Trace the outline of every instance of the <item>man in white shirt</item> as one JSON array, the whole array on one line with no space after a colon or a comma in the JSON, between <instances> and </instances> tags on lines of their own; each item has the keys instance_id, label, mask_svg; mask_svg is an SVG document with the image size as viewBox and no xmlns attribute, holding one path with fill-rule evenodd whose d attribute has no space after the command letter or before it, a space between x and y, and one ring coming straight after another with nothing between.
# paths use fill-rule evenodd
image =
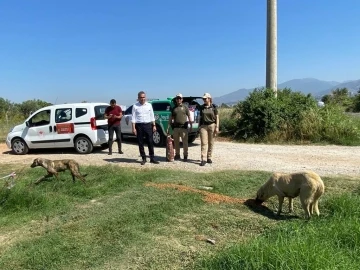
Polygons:
<instances>
[{"instance_id":1,"label":"man in white shirt","mask_svg":"<svg viewBox=\"0 0 360 270\"><path fill-rule=\"evenodd\" d=\"M146 101L146 95L144 91L140 91L138 94L138 102L133 105L132 112L132 132L137 138L138 143L139 147L139 151L142 158L141 165L144 165L146 162L146 156L144 148L144 136L146 137L148 148L149 149L150 163L159 164L159 161L155 160L154 157L153 134L156 130L155 119L153 109L151 104Z\"/></svg>"}]
</instances>

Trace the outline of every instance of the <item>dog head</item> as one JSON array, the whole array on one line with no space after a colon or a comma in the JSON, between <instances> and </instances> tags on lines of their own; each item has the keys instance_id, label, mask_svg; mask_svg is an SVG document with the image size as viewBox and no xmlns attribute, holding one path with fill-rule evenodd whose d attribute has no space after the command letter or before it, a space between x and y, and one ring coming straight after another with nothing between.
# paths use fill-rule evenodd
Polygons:
<instances>
[{"instance_id":1,"label":"dog head","mask_svg":"<svg viewBox=\"0 0 360 270\"><path fill-rule=\"evenodd\" d=\"M255 201L257 204L261 204L269 198L267 190L267 186L266 184L262 186L261 186L257 192L256 195Z\"/></svg>"},{"instance_id":2,"label":"dog head","mask_svg":"<svg viewBox=\"0 0 360 270\"><path fill-rule=\"evenodd\" d=\"M265 200L265 195L262 189L263 188L260 188L257 193L256 196L255 203L260 204L262 204Z\"/></svg>"},{"instance_id":3,"label":"dog head","mask_svg":"<svg viewBox=\"0 0 360 270\"><path fill-rule=\"evenodd\" d=\"M42 166L43 162L43 159L39 158L35 158L37 159L34 159L32 164L29 166L32 168L39 166Z\"/></svg>"}]
</instances>

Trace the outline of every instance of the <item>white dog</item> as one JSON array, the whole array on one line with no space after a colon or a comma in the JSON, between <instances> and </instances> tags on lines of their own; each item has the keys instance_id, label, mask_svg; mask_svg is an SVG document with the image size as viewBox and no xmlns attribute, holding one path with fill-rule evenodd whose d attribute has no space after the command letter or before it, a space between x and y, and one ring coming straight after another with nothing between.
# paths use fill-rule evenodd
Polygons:
<instances>
[{"instance_id":1,"label":"white dog","mask_svg":"<svg viewBox=\"0 0 360 270\"><path fill-rule=\"evenodd\" d=\"M324 193L325 187L323 182L319 175L311 171L303 172L290 174L274 173L270 178L257 192L256 201L261 203L273 196L277 195L279 200L279 206L277 214L280 215L285 196L289 198L289 212L293 212L293 198L300 196L300 200L306 216L309 219L314 212L318 215L320 214L318 207L318 201L320 196Z\"/></svg>"}]
</instances>

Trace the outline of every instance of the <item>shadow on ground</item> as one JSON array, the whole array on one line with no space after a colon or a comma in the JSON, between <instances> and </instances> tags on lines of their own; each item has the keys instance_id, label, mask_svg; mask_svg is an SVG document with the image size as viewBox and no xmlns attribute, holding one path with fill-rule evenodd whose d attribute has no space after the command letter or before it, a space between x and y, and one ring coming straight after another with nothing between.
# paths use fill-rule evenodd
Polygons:
<instances>
[{"instance_id":1,"label":"shadow on ground","mask_svg":"<svg viewBox=\"0 0 360 270\"><path fill-rule=\"evenodd\" d=\"M252 211L256 213L264 216L270 219L277 220L281 220L298 219L299 217L300 216L292 215L278 215L272 210L265 205L257 203L255 200L256 199L249 199L245 201L244 204L246 206Z\"/></svg>"}]
</instances>

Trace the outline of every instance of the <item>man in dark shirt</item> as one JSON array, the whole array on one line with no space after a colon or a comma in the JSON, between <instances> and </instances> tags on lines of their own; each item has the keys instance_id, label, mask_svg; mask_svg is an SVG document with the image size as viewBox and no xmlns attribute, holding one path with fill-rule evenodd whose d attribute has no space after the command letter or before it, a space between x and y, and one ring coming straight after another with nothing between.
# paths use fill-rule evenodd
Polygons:
<instances>
[{"instance_id":1,"label":"man in dark shirt","mask_svg":"<svg viewBox=\"0 0 360 270\"><path fill-rule=\"evenodd\" d=\"M182 140L184 157L184 161L187 161L188 157L188 124L190 125L190 129L192 129L192 123L190 117L190 112L187 106L183 104L183 97L181 93L180 93L175 96L176 103L175 107L171 110L171 114L169 118L169 122L167 130L167 133L169 133L169 127L172 126L173 128L173 137L174 141L175 155L174 159L179 161L180 157L180 137Z\"/></svg>"},{"instance_id":2,"label":"man in dark shirt","mask_svg":"<svg viewBox=\"0 0 360 270\"><path fill-rule=\"evenodd\" d=\"M120 123L122 116L122 111L121 107L116 104L116 100L112 99L110 102L110 106L107 107L105 111L104 117L109 120L108 121L108 127L109 139L108 143L109 147L109 155L113 155L112 154L113 134L116 133L116 139L118 144L118 148L119 154L123 154L122 149L121 134L121 130Z\"/></svg>"}]
</instances>

